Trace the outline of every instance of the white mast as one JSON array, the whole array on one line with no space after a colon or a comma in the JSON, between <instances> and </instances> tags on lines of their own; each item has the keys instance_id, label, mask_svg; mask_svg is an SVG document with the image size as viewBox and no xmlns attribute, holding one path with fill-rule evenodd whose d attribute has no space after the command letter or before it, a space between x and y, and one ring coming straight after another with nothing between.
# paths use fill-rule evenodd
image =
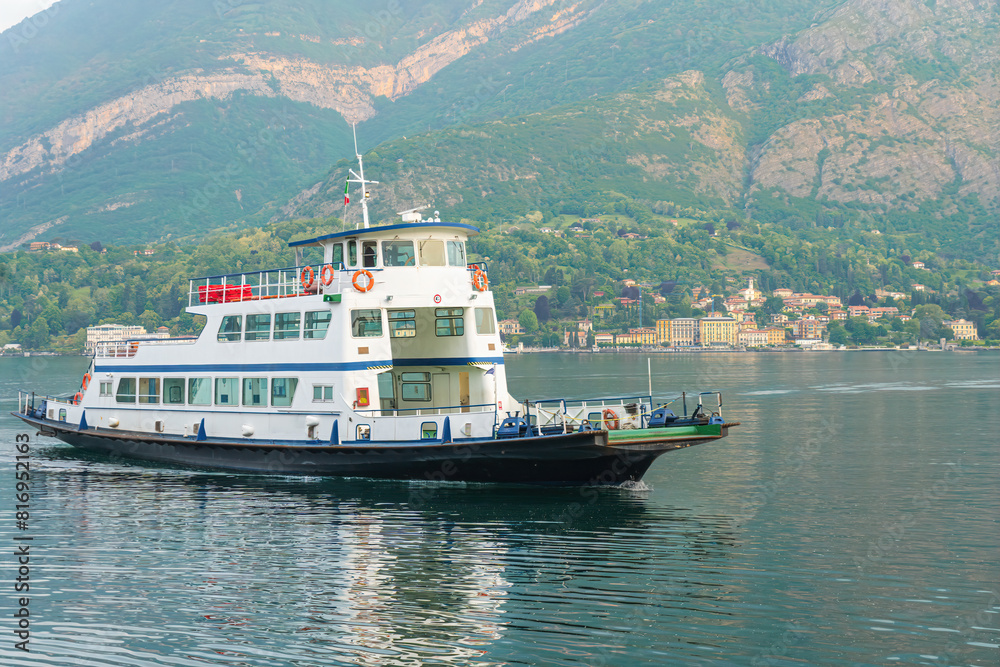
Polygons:
<instances>
[{"instance_id":1,"label":"white mast","mask_svg":"<svg viewBox=\"0 0 1000 667\"><path fill-rule=\"evenodd\" d=\"M352 124L352 130L354 134L354 140L356 156L359 164L359 173L355 173L353 169L349 169L350 174L355 178L347 180L350 184L352 182L361 184L361 204L363 212L363 223L365 229L369 228L369 218L368 214L367 201L369 194L366 188L366 184L378 184L378 181L372 181L364 179L363 163L362 156L358 150L356 135L356 124Z\"/></svg>"}]
</instances>

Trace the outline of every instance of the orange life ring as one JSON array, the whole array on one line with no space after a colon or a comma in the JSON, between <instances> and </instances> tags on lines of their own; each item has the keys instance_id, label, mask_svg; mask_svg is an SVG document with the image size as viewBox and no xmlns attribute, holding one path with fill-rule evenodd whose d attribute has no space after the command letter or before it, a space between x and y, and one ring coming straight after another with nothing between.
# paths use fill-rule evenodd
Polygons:
<instances>
[{"instance_id":1,"label":"orange life ring","mask_svg":"<svg viewBox=\"0 0 1000 667\"><path fill-rule=\"evenodd\" d=\"M90 379L91 381L91 376L88 371L83 377L82 382L82 391L86 391L89 385Z\"/></svg>"},{"instance_id":2,"label":"orange life ring","mask_svg":"<svg viewBox=\"0 0 1000 667\"><path fill-rule=\"evenodd\" d=\"M477 268L473 274L472 283L474 288L478 291L485 291L488 287L488 278L484 270Z\"/></svg>"},{"instance_id":3,"label":"orange life ring","mask_svg":"<svg viewBox=\"0 0 1000 667\"><path fill-rule=\"evenodd\" d=\"M371 290L374 285L374 279L372 273L366 269L362 269L357 271L353 274L352 283L355 289L363 293ZM365 286L359 285L358 278L363 275L366 277L366 282Z\"/></svg>"},{"instance_id":4,"label":"orange life ring","mask_svg":"<svg viewBox=\"0 0 1000 667\"><path fill-rule=\"evenodd\" d=\"M301 276L301 282L303 289L307 290L311 288L315 280L315 273L311 266L306 266L302 269Z\"/></svg>"},{"instance_id":5,"label":"orange life ring","mask_svg":"<svg viewBox=\"0 0 1000 667\"><path fill-rule=\"evenodd\" d=\"M320 272L320 281L324 287L331 285L335 276L335 272L333 267L329 264L325 264L322 268Z\"/></svg>"},{"instance_id":6,"label":"orange life ring","mask_svg":"<svg viewBox=\"0 0 1000 667\"><path fill-rule=\"evenodd\" d=\"M73 398L72 404L77 405L78 405L82 399L83 395L81 392L77 392Z\"/></svg>"},{"instance_id":7,"label":"orange life ring","mask_svg":"<svg viewBox=\"0 0 1000 667\"><path fill-rule=\"evenodd\" d=\"M602 418L608 430L618 430L620 427L620 422L617 414L612 409L604 409L602 413Z\"/></svg>"}]
</instances>

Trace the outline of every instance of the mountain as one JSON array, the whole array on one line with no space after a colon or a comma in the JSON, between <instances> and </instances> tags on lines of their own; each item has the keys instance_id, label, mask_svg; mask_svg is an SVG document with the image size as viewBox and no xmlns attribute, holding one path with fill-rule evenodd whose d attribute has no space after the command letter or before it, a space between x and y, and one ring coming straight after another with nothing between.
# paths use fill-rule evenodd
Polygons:
<instances>
[{"instance_id":1,"label":"mountain","mask_svg":"<svg viewBox=\"0 0 1000 667\"><path fill-rule=\"evenodd\" d=\"M484 0L480 2L391 0L368 7L314 0L265 2L172 0L149 9L119 0L64 0L51 9L44 27L23 23L0 35L0 246L13 247L37 237L140 240L203 235L212 228L292 217L343 216L342 184L353 148L349 122L358 122L359 140L372 176L386 183L376 189L377 215L426 202L450 217L512 222L533 211L582 215L632 207L630 215L669 215L678 207L697 207L719 217L749 218L790 228L837 227L847 221L908 235L913 245L984 257L998 252L995 218L1000 201L996 1L917 0L691 1L667 4L629 0Z\"/></svg>"}]
</instances>

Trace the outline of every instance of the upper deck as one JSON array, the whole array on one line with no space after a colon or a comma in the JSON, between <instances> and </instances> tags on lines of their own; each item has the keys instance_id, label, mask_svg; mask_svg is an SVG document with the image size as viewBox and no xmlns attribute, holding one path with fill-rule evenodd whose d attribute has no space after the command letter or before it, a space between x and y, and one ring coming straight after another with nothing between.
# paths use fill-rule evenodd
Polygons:
<instances>
[{"instance_id":1,"label":"upper deck","mask_svg":"<svg viewBox=\"0 0 1000 667\"><path fill-rule=\"evenodd\" d=\"M486 291L488 284L488 267L483 262L471 263L467 261L465 240L480 231L469 224L431 222L412 222L339 232L289 243L296 252L296 266L195 278L189 281L188 308L323 294L325 301L338 302L345 292L363 294L373 291L378 285L412 289L422 285L439 290L443 284L471 287L475 291ZM322 263L303 263L303 249L311 246L323 249Z\"/></svg>"}]
</instances>

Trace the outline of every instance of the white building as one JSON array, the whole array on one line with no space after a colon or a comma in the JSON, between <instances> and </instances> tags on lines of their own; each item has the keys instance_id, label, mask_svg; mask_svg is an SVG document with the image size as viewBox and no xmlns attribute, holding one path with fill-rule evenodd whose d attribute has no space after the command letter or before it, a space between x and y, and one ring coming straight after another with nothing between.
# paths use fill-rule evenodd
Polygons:
<instances>
[{"instance_id":1,"label":"white building","mask_svg":"<svg viewBox=\"0 0 1000 667\"><path fill-rule=\"evenodd\" d=\"M737 336L738 344L747 347L764 347L768 345L768 334L765 330L745 329L738 332Z\"/></svg>"},{"instance_id":2,"label":"white building","mask_svg":"<svg viewBox=\"0 0 1000 667\"><path fill-rule=\"evenodd\" d=\"M85 352L92 355L98 343L124 341L141 336L146 337L147 333L144 327L136 325L131 326L116 324L105 324L87 328L87 337L85 347ZM165 336L156 336L165 338L169 337L169 333Z\"/></svg>"}]
</instances>

